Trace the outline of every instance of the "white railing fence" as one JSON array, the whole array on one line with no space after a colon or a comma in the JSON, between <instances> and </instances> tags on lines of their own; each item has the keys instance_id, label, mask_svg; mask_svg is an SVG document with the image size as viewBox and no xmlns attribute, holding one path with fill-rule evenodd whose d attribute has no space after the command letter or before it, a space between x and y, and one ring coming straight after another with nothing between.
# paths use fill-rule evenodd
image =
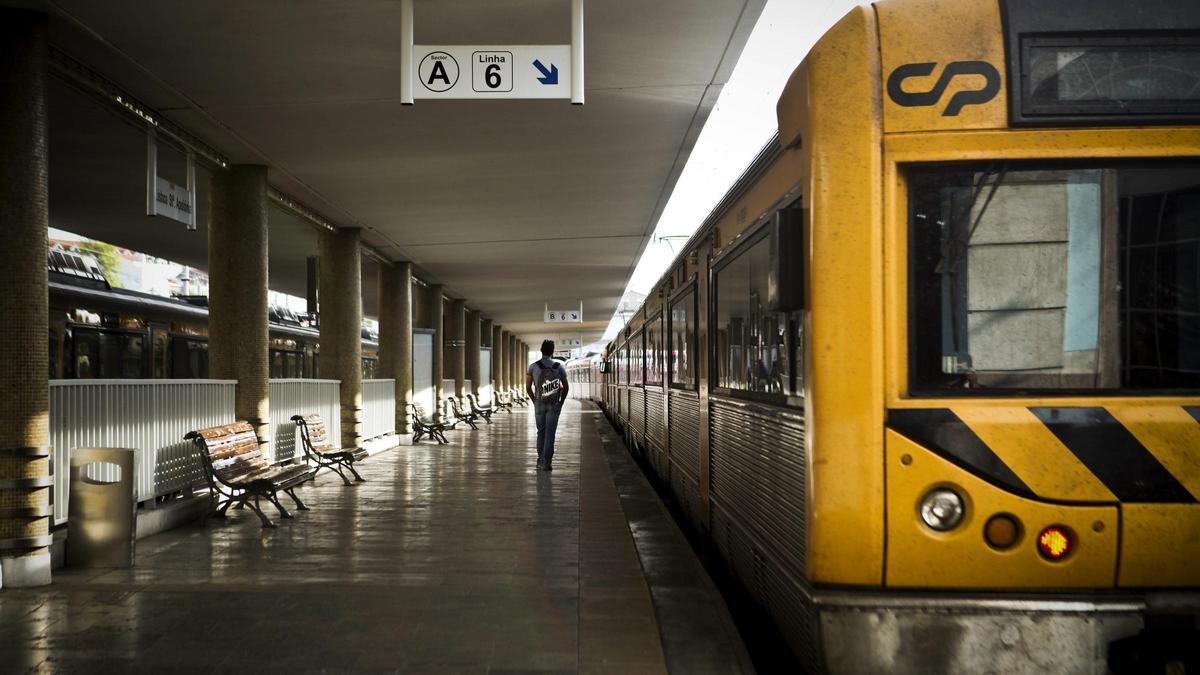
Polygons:
<instances>
[{"instance_id":1,"label":"white railing fence","mask_svg":"<svg viewBox=\"0 0 1200 675\"><path fill-rule=\"evenodd\" d=\"M319 413L325 423L331 445L339 446L341 437L340 380L319 379L270 379L269 384L271 443L274 461L279 462L303 458L303 452L292 416Z\"/></svg>"},{"instance_id":2,"label":"white railing fence","mask_svg":"<svg viewBox=\"0 0 1200 675\"><path fill-rule=\"evenodd\" d=\"M235 382L219 380L56 380L50 382L50 444L54 448L51 469L54 477L53 510L55 526L66 522L68 511L69 453L72 448L97 447L121 447L136 449L134 483L138 502L194 486L199 488L204 482L201 466L191 443L182 439L190 431L234 421ZM102 473L92 478L106 480L116 479Z\"/></svg>"},{"instance_id":3,"label":"white railing fence","mask_svg":"<svg viewBox=\"0 0 1200 675\"><path fill-rule=\"evenodd\" d=\"M363 427L361 436L364 440L395 433L395 397L396 385L394 379L369 379L363 381L362 388Z\"/></svg>"}]
</instances>

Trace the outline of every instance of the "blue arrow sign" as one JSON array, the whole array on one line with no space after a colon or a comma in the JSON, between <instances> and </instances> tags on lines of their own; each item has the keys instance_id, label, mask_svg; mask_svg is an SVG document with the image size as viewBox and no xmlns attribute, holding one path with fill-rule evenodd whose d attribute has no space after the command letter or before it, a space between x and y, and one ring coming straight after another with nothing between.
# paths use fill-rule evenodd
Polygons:
<instances>
[{"instance_id":1,"label":"blue arrow sign","mask_svg":"<svg viewBox=\"0 0 1200 675\"><path fill-rule=\"evenodd\" d=\"M557 66L552 63L549 70L541 63L540 59L535 59L532 64L541 72L542 76L537 78L540 83L547 85L557 85L559 80Z\"/></svg>"}]
</instances>

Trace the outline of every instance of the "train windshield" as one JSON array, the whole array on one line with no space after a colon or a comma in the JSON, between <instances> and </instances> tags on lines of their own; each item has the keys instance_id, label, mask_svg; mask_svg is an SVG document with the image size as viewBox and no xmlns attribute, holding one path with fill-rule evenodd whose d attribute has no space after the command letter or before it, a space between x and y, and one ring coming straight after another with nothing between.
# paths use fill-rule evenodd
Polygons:
<instances>
[{"instance_id":1,"label":"train windshield","mask_svg":"<svg viewBox=\"0 0 1200 675\"><path fill-rule=\"evenodd\" d=\"M1061 165L1000 163L909 168L909 267L910 387L915 394L952 390L977 391L1200 390L1200 160L1185 163Z\"/></svg>"}]
</instances>

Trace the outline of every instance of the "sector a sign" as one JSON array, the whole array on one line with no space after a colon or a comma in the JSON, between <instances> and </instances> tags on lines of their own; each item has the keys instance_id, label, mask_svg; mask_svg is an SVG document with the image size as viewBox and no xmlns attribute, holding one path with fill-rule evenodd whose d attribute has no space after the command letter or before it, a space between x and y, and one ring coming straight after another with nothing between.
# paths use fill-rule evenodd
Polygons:
<instances>
[{"instance_id":1,"label":"sector a sign","mask_svg":"<svg viewBox=\"0 0 1200 675\"><path fill-rule=\"evenodd\" d=\"M583 0L571 0L571 43L554 45L414 45L413 0L401 0L401 103L411 105L417 99L568 99L574 104L584 104L584 47Z\"/></svg>"},{"instance_id":2,"label":"sector a sign","mask_svg":"<svg viewBox=\"0 0 1200 675\"><path fill-rule=\"evenodd\" d=\"M571 99L571 45L515 46L414 46L414 60L417 64L414 98L422 99Z\"/></svg>"}]
</instances>

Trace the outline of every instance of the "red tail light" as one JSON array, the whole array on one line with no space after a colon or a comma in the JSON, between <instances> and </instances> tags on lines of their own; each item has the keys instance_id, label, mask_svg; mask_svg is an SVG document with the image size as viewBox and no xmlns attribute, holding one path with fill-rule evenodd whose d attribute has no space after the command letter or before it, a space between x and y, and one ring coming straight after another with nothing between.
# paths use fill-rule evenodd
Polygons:
<instances>
[{"instance_id":1,"label":"red tail light","mask_svg":"<svg viewBox=\"0 0 1200 675\"><path fill-rule=\"evenodd\" d=\"M1060 561L1069 555L1073 548L1073 541L1071 535L1067 529L1059 526L1048 526L1039 535L1037 541L1039 553L1046 559L1052 561Z\"/></svg>"}]
</instances>

